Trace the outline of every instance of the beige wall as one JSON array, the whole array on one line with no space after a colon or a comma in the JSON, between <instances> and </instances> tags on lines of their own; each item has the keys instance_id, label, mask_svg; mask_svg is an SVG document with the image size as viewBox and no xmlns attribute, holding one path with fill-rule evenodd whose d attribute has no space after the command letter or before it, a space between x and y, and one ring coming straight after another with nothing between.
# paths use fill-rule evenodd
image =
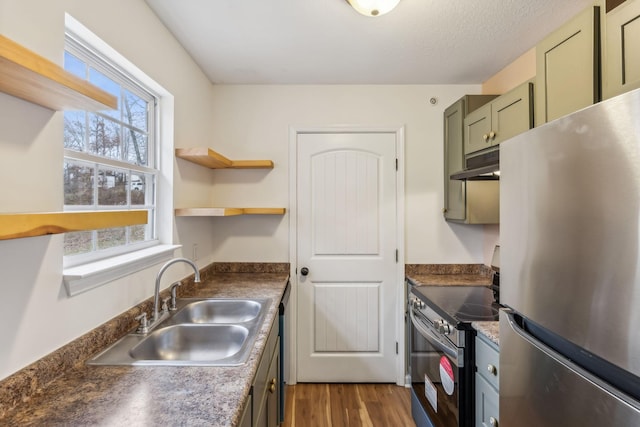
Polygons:
<instances>
[{"instance_id":1,"label":"beige wall","mask_svg":"<svg viewBox=\"0 0 640 427\"><path fill-rule=\"evenodd\" d=\"M412 86L294 86L276 86L227 85L214 87L213 131L210 143L230 158L272 158L276 163L273 171L214 171L213 199L222 206L246 206L259 205L288 207L289 175L289 127L318 127L336 125L379 126L405 125L405 255L406 263L483 263L483 227L449 223L443 220L443 110L466 93L479 93L479 85L453 86L416 85ZM236 261L259 259L278 261L288 260L288 216L280 217L239 217L214 219L214 256L215 260ZM431 96L439 101L435 106L429 103Z\"/></svg>"},{"instance_id":2,"label":"beige wall","mask_svg":"<svg viewBox=\"0 0 640 427\"><path fill-rule=\"evenodd\" d=\"M175 137L177 141L203 141L210 136L211 85L200 70L159 21L142 0L0 0L0 33L59 64L63 57L65 12L69 13L175 96ZM0 293L3 299L0 314L0 378L8 375L124 311L152 294L158 266L140 272L71 298L67 297L62 281L62 235L0 241ZM62 207L62 141L63 115L7 95L0 93L0 208L0 212L29 212L60 211ZM207 204L210 200L211 174L198 170L176 170L177 179L182 173L188 177L176 193L176 203L187 199L191 202ZM198 241L202 265L212 261L212 248L210 240L204 238L212 233L212 223L181 223L174 227L175 241L189 248L193 242ZM184 277L189 271L178 264L166 273L167 286L173 278Z\"/></svg>"},{"instance_id":3,"label":"beige wall","mask_svg":"<svg viewBox=\"0 0 640 427\"><path fill-rule=\"evenodd\" d=\"M505 93L526 81L536 76L536 62L535 47L526 52L510 64L497 73L482 84L482 94L501 94Z\"/></svg>"}]
</instances>

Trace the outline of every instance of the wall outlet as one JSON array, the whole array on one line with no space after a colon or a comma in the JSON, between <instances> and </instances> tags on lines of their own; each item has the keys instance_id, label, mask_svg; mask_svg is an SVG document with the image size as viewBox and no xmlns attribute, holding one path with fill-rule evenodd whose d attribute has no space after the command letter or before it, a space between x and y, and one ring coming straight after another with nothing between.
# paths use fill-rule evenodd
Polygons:
<instances>
[{"instance_id":1,"label":"wall outlet","mask_svg":"<svg viewBox=\"0 0 640 427\"><path fill-rule=\"evenodd\" d=\"M192 261L197 261L198 259L198 246L195 242L192 246Z\"/></svg>"}]
</instances>

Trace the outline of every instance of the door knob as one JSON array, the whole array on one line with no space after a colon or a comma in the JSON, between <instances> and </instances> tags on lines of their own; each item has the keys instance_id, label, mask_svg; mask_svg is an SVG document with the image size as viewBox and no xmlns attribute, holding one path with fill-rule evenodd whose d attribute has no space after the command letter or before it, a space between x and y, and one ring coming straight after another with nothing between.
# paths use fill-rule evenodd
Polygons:
<instances>
[{"instance_id":1,"label":"door knob","mask_svg":"<svg viewBox=\"0 0 640 427\"><path fill-rule=\"evenodd\" d=\"M301 270L302 277L303 276L307 276L309 273L309 269L307 267L303 267Z\"/></svg>"}]
</instances>

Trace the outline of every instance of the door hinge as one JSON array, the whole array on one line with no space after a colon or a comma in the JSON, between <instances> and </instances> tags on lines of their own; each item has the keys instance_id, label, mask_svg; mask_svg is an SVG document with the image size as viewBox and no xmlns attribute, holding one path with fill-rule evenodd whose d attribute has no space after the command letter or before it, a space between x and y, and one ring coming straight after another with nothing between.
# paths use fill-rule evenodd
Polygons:
<instances>
[{"instance_id":1,"label":"door hinge","mask_svg":"<svg viewBox=\"0 0 640 427\"><path fill-rule=\"evenodd\" d=\"M400 250L396 249L395 254L395 260L397 264L399 261L399 251Z\"/></svg>"},{"instance_id":2,"label":"door hinge","mask_svg":"<svg viewBox=\"0 0 640 427\"><path fill-rule=\"evenodd\" d=\"M394 343L396 344L396 354L399 354L399 346L398 342Z\"/></svg>"}]
</instances>

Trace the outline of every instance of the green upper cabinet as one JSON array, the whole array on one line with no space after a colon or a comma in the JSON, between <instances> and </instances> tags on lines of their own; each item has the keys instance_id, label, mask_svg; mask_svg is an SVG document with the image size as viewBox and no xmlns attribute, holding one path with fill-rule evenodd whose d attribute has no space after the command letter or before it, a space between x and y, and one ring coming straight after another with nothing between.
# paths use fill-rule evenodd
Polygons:
<instances>
[{"instance_id":1,"label":"green upper cabinet","mask_svg":"<svg viewBox=\"0 0 640 427\"><path fill-rule=\"evenodd\" d=\"M450 106L444 112L444 205L443 212L445 219L450 220L464 221L466 217L466 185L465 181L450 179L450 175L465 169L464 146L464 136L463 127L464 119L469 112L475 110L495 98L495 95L466 95Z\"/></svg>"},{"instance_id":2,"label":"green upper cabinet","mask_svg":"<svg viewBox=\"0 0 640 427\"><path fill-rule=\"evenodd\" d=\"M536 46L536 125L540 125L585 107L601 100L600 69L600 7L594 6L585 10L548 36Z\"/></svg>"},{"instance_id":3,"label":"green upper cabinet","mask_svg":"<svg viewBox=\"0 0 640 427\"><path fill-rule=\"evenodd\" d=\"M604 97L608 98L636 88L640 88L640 0L628 0L606 14L606 32L604 66Z\"/></svg>"},{"instance_id":4,"label":"green upper cabinet","mask_svg":"<svg viewBox=\"0 0 640 427\"><path fill-rule=\"evenodd\" d=\"M526 82L467 115L464 121L464 151L467 156L482 150L493 147L514 136L529 129L533 126L533 86L532 82Z\"/></svg>"},{"instance_id":5,"label":"green upper cabinet","mask_svg":"<svg viewBox=\"0 0 640 427\"><path fill-rule=\"evenodd\" d=\"M465 103L465 97L453 104L444 111L444 203L443 214L446 219L464 219L465 197L464 181L450 180L449 175L464 168L463 138L462 125L465 114L466 101Z\"/></svg>"},{"instance_id":6,"label":"green upper cabinet","mask_svg":"<svg viewBox=\"0 0 640 427\"><path fill-rule=\"evenodd\" d=\"M492 111L491 104L487 104L466 117L464 123L464 131L465 135L464 142L464 151L465 155L482 150L491 146L491 132L492 127L491 112Z\"/></svg>"}]
</instances>

